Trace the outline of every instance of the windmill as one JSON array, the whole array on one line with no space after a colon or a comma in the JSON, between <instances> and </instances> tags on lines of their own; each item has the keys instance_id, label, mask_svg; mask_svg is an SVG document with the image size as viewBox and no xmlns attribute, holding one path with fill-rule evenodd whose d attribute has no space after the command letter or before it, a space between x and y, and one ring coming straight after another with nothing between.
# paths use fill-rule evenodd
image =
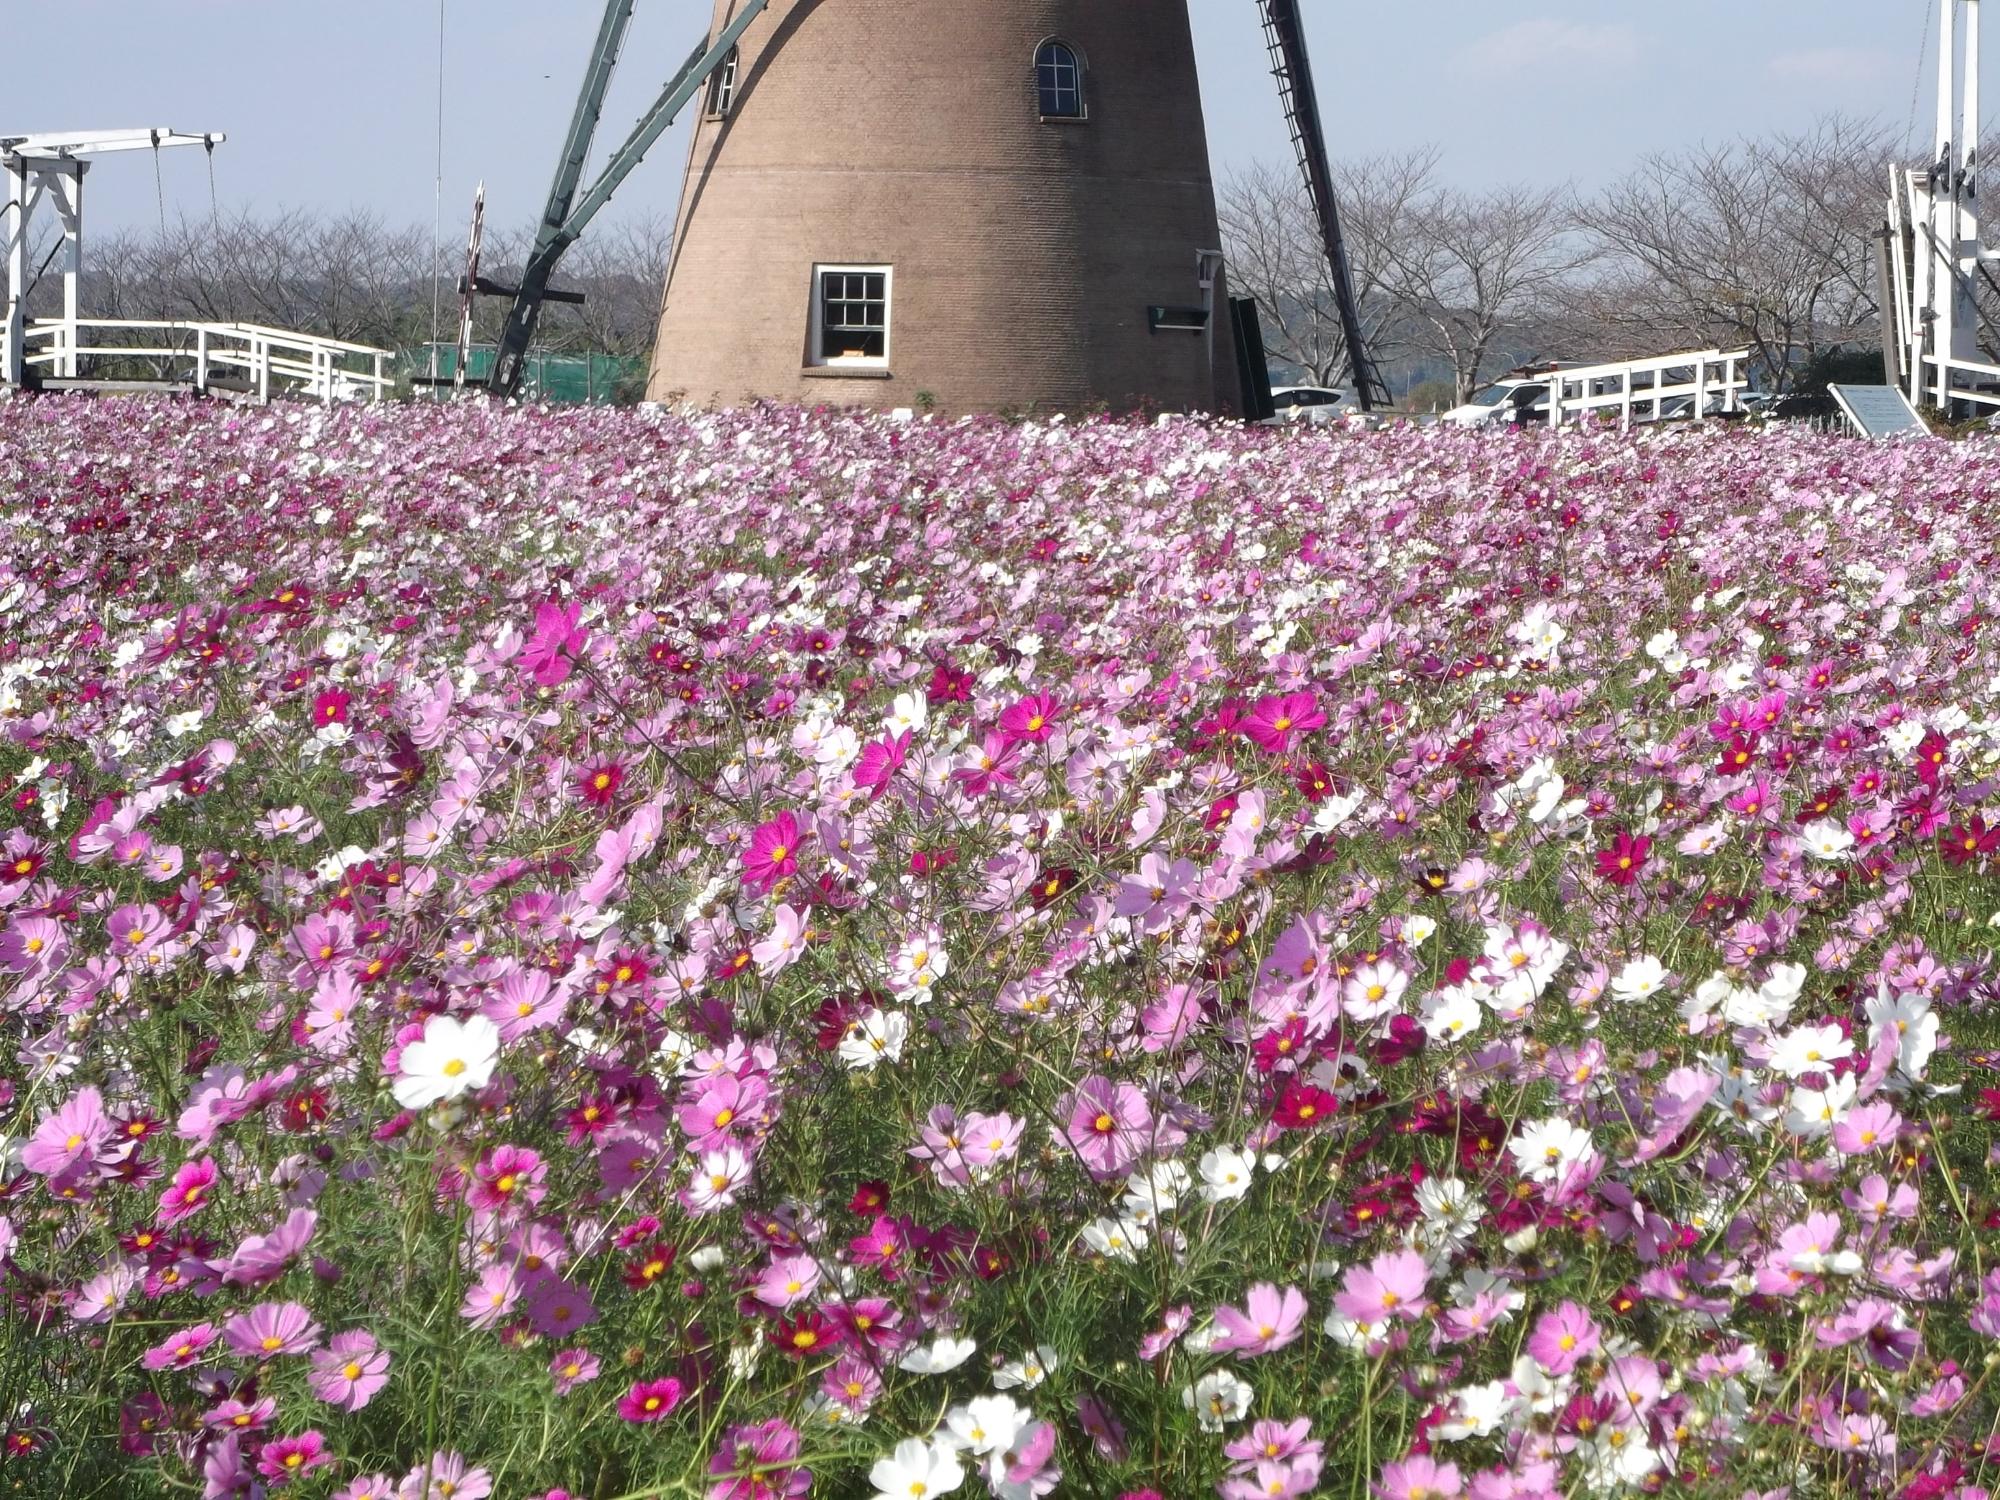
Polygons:
<instances>
[{"instance_id":1,"label":"windmill","mask_svg":"<svg viewBox=\"0 0 2000 1500\"><path fill-rule=\"evenodd\" d=\"M608 0L536 238L517 288L486 282L469 266L466 286L512 299L487 386L513 395L546 301L582 299L550 288L563 256L688 101L707 92L684 182L648 393L980 408L1106 405L1269 411L1255 303L1226 289L1185 0L993 0L913 13L907 0L717 0L714 24L586 190L582 179L636 0ZM1362 332L1296 0L1258 0L1287 122L1323 235L1357 393L1364 411L1389 404Z\"/></svg>"}]
</instances>

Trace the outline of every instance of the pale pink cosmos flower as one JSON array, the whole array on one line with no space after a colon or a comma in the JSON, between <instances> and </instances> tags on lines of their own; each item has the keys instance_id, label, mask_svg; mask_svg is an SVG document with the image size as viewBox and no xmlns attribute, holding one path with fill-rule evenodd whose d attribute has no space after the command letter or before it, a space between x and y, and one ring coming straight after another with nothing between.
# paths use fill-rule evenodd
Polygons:
<instances>
[{"instance_id":1,"label":"pale pink cosmos flower","mask_svg":"<svg viewBox=\"0 0 2000 1500\"><path fill-rule=\"evenodd\" d=\"M1152 1113L1144 1095L1136 1086L1093 1075L1083 1080L1072 1097L1065 1137L1091 1175L1101 1181L1124 1176L1147 1145L1152 1126Z\"/></svg>"},{"instance_id":2,"label":"pale pink cosmos flower","mask_svg":"<svg viewBox=\"0 0 2000 1500\"><path fill-rule=\"evenodd\" d=\"M240 1356L261 1360L278 1356L308 1353L319 1345L321 1330L306 1307L296 1302L260 1304L228 1320L222 1329L225 1342Z\"/></svg>"},{"instance_id":3,"label":"pale pink cosmos flower","mask_svg":"<svg viewBox=\"0 0 2000 1500\"><path fill-rule=\"evenodd\" d=\"M102 1096L96 1087L87 1087L48 1114L41 1121L29 1142L21 1149L20 1162L27 1170L53 1178L94 1158L112 1133L113 1125L104 1108Z\"/></svg>"},{"instance_id":4,"label":"pale pink cosmos flower","mask_svg":"<svg viewBox=\"0 0 2000 1500\"><path fill-rule=\"evenodd\" d=\"M549 1366L557 1395L566 1395L581 1385L595 1379L601 1371L601 1362L598 1356L584 1348L570 1348L558 1352L552 1359Z\"/></svg>"},{"instance_id":5,"label":"pale pink cosmos flower","mask_svg":"<svg viewBox=\"0 0 2000 1500\"><path fill-rule=\"evenodd\" d=\"M816 1261L808 1254L778 1257L762 1271L751 1289L753 1297L766 1305L777 1308L788 1308L813 1294L822 1278Z\"/></svg>"},{"instance_id":6,"label":"pale pink cosmos flower","mask_svg":"<svg viewBox=\"0 0 2000 1500\"><path fill-rule=\"evenodd\" d=\"M308 1383L316 1399L349 1412L361 1410L386 1386L391 1359L389 1352L379 1347L373 1335L365 1330L352 1330L335 1335L326 1349L313 1353Z\"/></svg>"},{"instance_id":7,"label":"pale pink cosmos flower","mask_svg":"<svg viewBox=\"0 0 2000 1500\"><path fill-rule=\"evenodd\" d=\"M1586 1311L1574 1301L1566 1301L1538 1319L1527 1341L1526 1350L1549 1374L1564 1374L1595 1353L1601 1344L1599 1330Z\"/></svg>"},{"instance_id":8,"label":"pale pink cosmos flower","mask_svg":"<svg viewBox=\"0 0 2000 1500\"><path fill-rule=\"evenodd\" d=\"M1396 1318L1412 1320L1420 1318L1429 1304L1425 1294L1428 1272L1423 1257L1406 1249L1377 1256L1366 1267L1352 1266L1343 1275L1343 1290L1334 1298L1337 1311L1358 1323L1373 1324Z\"/></svg>"},{"instance_id":9,"label":"pale pink cosmos flower","mask_svg":"<svg viewBox=\"0 0 2000 1500\"><path fill-rule=\"evenodd\" d=\"M1254 1357L1283 1348L1298 1339L1308 1305L1303 1293L1293 1286L1281 1290L1271 1283L1258 1283L1249 1289L1243 1311L1228 1305L1217 1307L1213 1317L1221 1332L1211 1345L1212 1350Z\"/></svg>"}]
</instances>

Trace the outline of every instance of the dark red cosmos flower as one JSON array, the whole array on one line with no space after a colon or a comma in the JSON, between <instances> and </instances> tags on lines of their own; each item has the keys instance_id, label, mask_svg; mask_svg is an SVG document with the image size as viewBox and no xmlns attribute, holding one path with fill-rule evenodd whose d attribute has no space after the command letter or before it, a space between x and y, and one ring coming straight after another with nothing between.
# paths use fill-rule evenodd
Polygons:
<instances>
[{"instance_id":1,"label":"dark red cosmos flower","mask_svg":"<svg viewBox=\"0 0 2000 1500\"><path fill-rule=\"evenodd\" d=\"M616 759L600 758L585 765L578 774L575 785L579 799L592 806L602 808L610 806L616 799L626 775L624 766Z\"/></svg>"},{"instance_id":2,"label":"dark red cosmos flower","mask_svg":"<svg viewBox=\"0 0 2000 1500\"><path fill-rule=\"evenodd\" d=\"M1287 1086L1273 1115L1274 1123L1286 1130L1310 1129L1332 1119L1340 1105L1337 1097L1316 1087L1296 1081Z\"/></svg>"},{"instance_id":3,"label":"dark red cosmos flower","mask_svg":"<svg viewBox=\"0 0 2000 1500\"><path fill-rule=\"evenodd\" d=\"M1648 857L1652 842L1649 837L1632 835L1628 830L1617 831L1610 848L1598 851L1596 855L1597 873L1612 884L1619 886L1630 886L1636 882Z\"/></svg>"},{"instance_id":4,"label":"dark red cosmos flower","mask_svg":"<svg viewBox=\"0 0 2000 1500\"><path fill-rule=\"evenodd\" d=\"M1718 774L1726 776L1745 773L1754 765L1759 748L1759 739L1755 733L1732 735L1728 744L1721 753L1717 768Z\"/></svg>"},{"instance_id":5,"label":"dark red cosmos flower","mask_svg":"<svg viewBox=\"0 0 2000 1500\"><path fill-rule=\"evenodd\" d=\"M802 1359L819 1356L840 1345L844 1340L844 1331L838 1323L817 1310L810 1310L794 1318L780 1319L771 1332L771 1342L789 1357Z\"/></svg>"},{"instance_id":6,"label":"dark red cosmos flower","mask_svg":"<svg viewBox=\"0 0 2000 1500\"><path fill-rule=\"evenodd\" d=\"M626 1285L636 1291L663 1283L675 1262L677 1250L673 1244L658 1240L654 1240L641 1247L629 1259L620 1274Z\"/></svg>"},{"instance_id":7,"label":"dark red cosmos flower","mask_svg":"<svg viewBox=\"0 0 2000 1500\"><path fill-rule=\"evenodd\" d=\"M1963 866L1980 857L1990 855L2000 848L2000 827L1989 827L1978 814L1973 814L1962 823L1953 825L1940 838L1941 853L1946 862L1953 866Z\"/></svg>"},{"instance_id":8,"label":"dark red cosmos flower","mask_svg":"<svg viewBox=\"0 0 2000 1500\"><path fill-rule=\"evenodd\" d=\"M890 1191L887 1182L878 1180L870 1180L859 1183L848 1204L848 1212L868 1215L872 1217L885 1211L890 1200Z\"/></svg>"}]
</instances>

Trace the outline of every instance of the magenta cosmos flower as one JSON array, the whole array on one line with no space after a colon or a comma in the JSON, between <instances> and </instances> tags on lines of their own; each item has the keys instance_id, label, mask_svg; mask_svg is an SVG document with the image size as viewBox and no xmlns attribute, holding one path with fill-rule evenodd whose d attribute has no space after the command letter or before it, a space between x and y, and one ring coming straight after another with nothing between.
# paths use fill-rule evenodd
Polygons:
<instances>
[{"instance_id":1,"label":"magenta cosmos flower","mask_svg":"<svg viewBox=\"0 0 2000 1500\"><path fill-rule=\"evenodd\" d=\"M1017 701L1001 713L998 723L1000 730L1009 740L1040 743L1053 736L1055 724L1065 710L1052 695L1035 694Z\"/></svg>"},{"instance_id":2,"label":"magenta cosmos flower","mask_svg":"<svg viewBox=\"0 0 2000 1500\"><path fill-rule=\"evenodd\" d=\"M588 643L588 633L580 628L581 603L576 602L563 606L550 599L538 606L534 633L520 653L517 663L539 686L557 687L569 677L575 660L581 656Z\"/></svg>"},{"instance_id":3,"label":"magenta cosmos flower","mask_svg":"<svg viewBox=\"0 0 2000 1500\"><path fill-rule=\"evenodd\" d=\"M774 1418L758 1424L732 1427L709 1463L709 1473L715 1477L706 1494L706 1500L799 1500L811 1491L812 1470L791 1465L801 1450L800 1432L781 1419Z\"/></svg>"},{"instance_id":4,"label":"magenta cosmos flower","mask_svg":"<svg viewBox=\"0 0 2000 1500\"><path fill-rule=\"evenodd\" d=\"M791 811L784 811L756 828L742 856L743 880L745 885L758 892L767 892L781 880L794 874L798 868L798 854L803 834L796 817Z\"/></svg>"},{"instance_id":5,"label":"magenta cosmos flower","mask_svg":"<svg viewBox=\"0 0 2000 1500\"><path fill-rule=\"evenodd\" d=\"M218 1337L212 1324L202 1323L180 1330L146 1352L142 1359L142 1367L150 1371L187 1368L198 1362L204 1352Z\"/></svg>"},{"instance_id":6,"label":"magenta cosmos flower","mask_svg":"<svg viewBox=\"0 0 2000 1500\"><path fill-rule=\"evenodd\" d=\"M362 1409L387 1385L391 1357L367 1330L353 1330L334 1336L327 1349L314 1353L308 1383L314 1394L321 1401L350 1412Z\"/></svg>"},{"instance_id":7,"label":"magenta cosmos flower","mask_svg":"<svg viewBox=\"0 0 2000 1500\"><path fill-rule=\"evenodd\" d=\"M1228 1305L1217 1307L1213 1317L1222 1334L1210 1345L1215 1351L1257 1356L1285 1347L1298 1338L1307 1309L1306 1297L1295 1287L1287 1287L1281 1292L1274 1284L1262 1283L1251 1286L1243 1311Z\"/></svg>"},{"instance_id":8,"label":"magenta cosmos flower","mask_svg":"<svg viewBox=\"0 0 2000 1500\"><path fill-rule=\"evenodd\" d=\"M1328 720L1310 691L1262 697L1244 718L1240 726L1242 732L1263 750L1279 754L1288 752L1305 734L1324 726Z\"/></svg>"},{"instance_id":9,"label":"magenta cosmos flower","mask_svg":"<svg viewBox=\"0 0 2000 1500\"><path fill-rule=\"evenodd\" d=\"M1073 1097L1066 1137L1093 1177L1103 1180L1118 1177L1128 1171L1148 1142L1152 1124L1149 1105L1139 1088L1094 1074L1082 1081Z\"/></svg>"},{"instance_id":10,"label":"magenta cosmos flower","mask_svg":"<svg viewBox=\"0 0 2000 1500\"><path fill-rule=\"evenodd\" d=\"M477 1160L467 1190L467 1201L478 1210L495 1211L518 1205L535 1205L545 1196L546 1167L539 1153L530 1148L501 1144Z\"/></svg>"},{"instance_id":11,"label":"magenta cosmos flower","mask_svg":"<svg viewBox=\"0 0 2000 1500\"><path fill-rule=\"evenodd\" d=\"M683 1394L683 1384L677 1379L670 1377L649 1381L635 1382L618 1404L618 1414L625 1422L648 1423L664 1419L679 1405Z\"/></svg>"},{"instance_id":12,"label":"magenta cosmos flower","mask_svg":"<svg viewBox=\"0 0 2000 1500\"><path fill-rule=\"evenodd\" d=\"M212 1189L219 1175L217 1165L213 1158L205 1157L199 1161L183 1163L176 1171L171 1185L160 1194L157 1210L158 1223L163 1227L177 1223L191 1216L206 1206Z\"/></svg>"},{"instance_id":13,"label":"magenta cosmos flower","mask_svg":"<svg viewBox=\"0 0 2000 1500\"><path fill-rule=\"evenodd\" d=\"M327 1451L322 1435L317 1430L309 1430L294 1437L282 1437L265 1444L258 1455L257 1470L267 1478L279 1483L290 1482L334 1461L332 1454Z\"/></svg>"}]
</instances>

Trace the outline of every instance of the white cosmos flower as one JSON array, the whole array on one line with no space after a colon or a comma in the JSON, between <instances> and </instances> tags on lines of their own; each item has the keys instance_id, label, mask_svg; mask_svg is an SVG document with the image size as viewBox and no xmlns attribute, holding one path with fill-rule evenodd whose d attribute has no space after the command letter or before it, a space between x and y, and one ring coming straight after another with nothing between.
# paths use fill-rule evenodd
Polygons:
<instances>
[{"instance_id":1,"label":"white cosmos flower","mask_svg":"<svg viewBox=\"0 0 2000 1500\"><path fill-rule=\"evenodd\" d=\"M978 1348L974 1340L955 1338L948 1336L941 1336L928 1345L915 1347L902 1356L897 1367L907 1372L918 1374L941 1374L956 1368L972 1356Z\"/></svg>"},{"instance_id":2,"label":"white cosmos flower","mask_svg":"<svg viewBox=\"0 0 2000 1500\"><path fill-rule=\"evenodd\" d=\"M1878 1034L1885 1028L1894 1030L1899 1037L1897 1066L1904 1075L1913 1080L1920 1079L1936 1047L1939 1031L1939 1020L1933 1013L1928 998L1915 994L1892 997L1885 987L1878 990L1876 998L1868 1003L1866 1013L1872 1032Z\"/></svg>"},{"instance_id":3,"label":"white cosmos flower","mask_svg":"<svg viewBox=\"0 0 2000 1500\"><path fill-rule=\"evenodd\" d=\"M1589 1132L1560 1117L1552 1117L1529 1124L1516 1133L1508 1148L1526 1175L1540 1182L1556 1182L1575 1164L1591 1154L1593 1143Z\"/></svg>"},{"instance_id":4,"label":"white cosmos flower","mask_svg":"<svg viewBox=\"0 0 2000 1500\"><path fill-rule=\"evenodd\" d=\"M1058 1355L1051 1346L1038 1346L1029 1354L1001 1365L993 1374L992 1383L998 1389L1032 1389L1040 1385L1060 1363Z\"/></svg>"},{"instance_id":5,"label":"white cosmos flower","mask_svg":"<svg viewBox=\"0 0 2000 1500\"><path fill-rule=\"evenodd\" d=\"M1230 1147L1219 1147L1206 1152L1197 1164L1202 1181L1202 1194L1210 1203L1239 1199L1247 1194L1252 1184L1255 1165L1254 1158L1248 1154Z\"/></svg>"},{"instance_id":6,"label":"white cosmos flower","mask_svg":"<svg viewBox=\"0 0 2000 1500\"><path fill-rule=\"evenodd\" d=\"M882 1500L929 1500L957 1489L964 1479L964 1470L951 1446L944 1442L931 1442L912 1438L899 1442L891 1456L878 1460L871 1469L869 1478Z\"/></svg>"},{"instance_id":7,"label":"white cosmos flower","mask_svg":"<svg viewBox=\"0 0 2000 1500\"><path fill-rule=\"evenodd\" d=\"M844 1036L838 1047L839 1056L852 1070L867 1071L881 1061L899 1062L909 1031L909 1020L904 1013L870 1009Z\"/></svg>"},{"instance_id":8,"label":"white cosmos flower","mask_svg":"<svg viewBox=\"0 0 2000 1500\"><path fill-rule=\"evenodd\" d=\"M1818 820L1804 828L1801 835L1807 852L1822 860L1837 861L1845 858L1855 843L1854 835L1845 827L1831 820Z\"/></svg>"},{"instance_id":9,"label":"white cosmos flower","mask_svg":"<svg viewBox=\"0 0 2000 1500\"><path fill-rule=\"evenodd\" d=\"M1779 1037L1772 1048L1771 1068L1789 1078L1797 1078L1805 1074L1830 1071L1832 1064L1853 1054L1853 1043L1839 1027L1834 1025L1809 1025L1799 1027Z\"/></svg>"},{"instance_id":10,"label":"white cosmos flower","mask_svg":"<svg viewBox=\"0 0 2000 1500\"><path fill-rule=\"evenodd\" d=\"M1004 1453L1011 1448L1032 1414L1004 1395L989 1395L976 1398L951 1410L944 1421L952 1442L962 1451L980 1454Z\"/></svg>"},{"instance_id":11,"label":"white cosmos flower","mask_svg":"<svg viewBox=\"0 0 2000 1500\"><path fill-rule=\"evenodd\" d=\"M1146 1227L1127 1217L1102 1217L1092 1221L1083 1228L1079 1238L1090 1250L1109 1259L1131 1263L1136 1262L1138 1253L1151 1241Z\"/></svg>"},{"instance_id":12,"label":"white cosmos flower","mask_svg":"<svg viewBox=\"0 0 2000 1500\"><path fill-rule=\"evenodd\" d=\"M419 1109L485 1086L491 1079L500 1051L500 1032L495 1022L477 1013L463 1020L440 1014L426 1022L422 1038L403 1047L393 1094L398 1104L405 1109Z\"/></svg>"},{"instance_id":13,"label":"white cosmos flower","mask_svg":"<svg viewBox=\"0 0 2000 1500\"><path fill-rule=\"evenodd\" d=\"M1827 1135L1845 1115L1854 1102L1858 1089L1858 1082L1853 1076L1834 1078L1826 1089L1820 1090L1800 1088L1794 1090L1787 1105L1784 1120L1786 1130L1799 1137L1812 1138Z\"/></svg>"},{"instance_id":14,"label":"white cosmos flower","mask_svg":"<svg viewBox=\"0 0 2000 1500\"><path fill-rule=\"evenodd\" d=\"M1446 1042L1470 1035L1479 1029L1484 1013L1482 1006L1465 987L1452 987L1429 996L1421 1008L1420 1024L1433 1041Z\"/></svg>"},{"instance_id":15,"label":"white cosmos flower","mask_svg":"<svg viewBox=\"0 0 2000 1500\"><path fill-rule=\"evenodd\" d=\"M892 735L907 731L918 732L925 728L928 718L928 703L926 694L918 692L905 692L896 696L891 711L885 718L885 729Z\"/></svg>"},{"instance_id":16,"label":"white cosmos flower","mask_svg":"<svg viewBox=\"0 0 2000 1500\"><path fill-rule=\"evenodd\" d=\"M1643 955L1627 962L1611 982L1611 993L1618 999L1629 1003L1651 996L1664 986L1669 974L1660 960L1649 955Z\"/></svg>"},{"instance_id":17,"label":"white cosmos flower","mask_svg":"<svg viewBox=\"0 0 2000 1500\"><path fill-rule=\"evenodd\" d=\"M1182 1403L1195 1414L1201 1430L1212 1433L1221 1432L1226 1425L1243 1417L1252 1403L1254 1392L1249 1384L1228 1371L1218 1371L1205 1376L1182 1391Z\"/></svg>"}]
</instances>

